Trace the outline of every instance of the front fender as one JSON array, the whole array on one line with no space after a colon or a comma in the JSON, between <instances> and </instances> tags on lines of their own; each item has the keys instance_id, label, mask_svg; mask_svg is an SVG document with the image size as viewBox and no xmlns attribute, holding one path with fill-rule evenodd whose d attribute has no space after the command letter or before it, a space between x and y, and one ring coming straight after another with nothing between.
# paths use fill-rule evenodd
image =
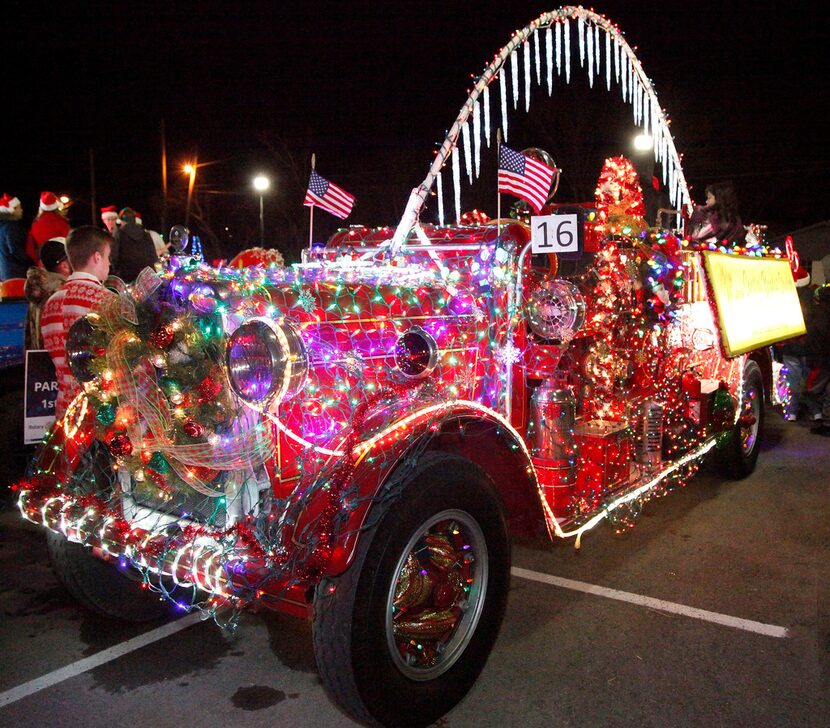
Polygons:
<instances>
[{"instance_id":1,"label":"front fender","mask_svg":"<svg viewBox=\"0 0 830 728\"><path fill-rule=\"evenodd\" d=\"M400 487L419 456L430 449L456 452L476 463L493 479L505 505L512 531L535 535L545 533L547 523L543 510L544 498L539 488L529 453L520 435L500 414L473 401L430 402L404 417L399 417L360 441L353 451L353 469L348 501L341 503L347 513L334 536L325 575L334 576L348 569L354 556L359 538L372 524L373 509L383 498L397 498Z\"/></svg>"}]
</instances>

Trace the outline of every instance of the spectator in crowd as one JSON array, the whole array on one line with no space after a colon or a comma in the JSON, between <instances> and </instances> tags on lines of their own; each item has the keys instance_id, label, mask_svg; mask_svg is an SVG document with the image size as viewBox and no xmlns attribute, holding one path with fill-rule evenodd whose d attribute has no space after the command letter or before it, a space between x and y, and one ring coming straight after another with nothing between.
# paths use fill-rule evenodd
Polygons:
<instances>
[{"instance_id":1,"label":"spectator in crowd","mask_svg":"<svg viewBox=\"0 0 830 728\"><path fill-rule=\"evenodd\" d=\"M158 259L153 241L149 233L138 224L135 211L130 208L124 208L119 215L119 226L114 239L117 259L113 266L115 274L127 283L133 283L140 272L146 267L152 267Z\"/></svg>"},{"instance_id":2,"label":"spectator in crowd","mask_svg":"<svg viewBox=\"0 0 830 728\"><path fill-rule=\"evenodd\" d=\"M696 206L690 222L690 240L698 242L712 240L719 243L724 242L735 245L742 245L745 241L746 232L743 226L739 215L736 195L731 182L721 182L705 187L706 201L705 206Z\"/></svg>"},{"instance_id":3,"label":"spectator in crowd","mask_svg":"<svg viewBox=\"0 0 830 728\"><path fill-rule=\"evenodd\" d=\"M27 268L35 262L26 256L26 234L20 223L23 211L19 199L13 195L5 194L0 199L0 280L25 277Z\"/></svg>"},{"instance_id":4,"label":"spectator in crowd","mask_svg":"<svg viewBox=\"0 0 830 728\"><path fill-rule=\"evenodd\" d=\"M809 371L807 352L807 334L785 342L780 347L788 385L790 398L784 414L785 419L789 421L797 421L803 392ZM810 327L811 302L813 293L810 287L810 275L805 269L798 267L793 273L802 310L805 326ZM804 400L810 410L811 400ZM811 419L815 413L810 411Z\"/></svg>"},{"instance_id":5,"label":"spectator in crowd","mask_svg":"<svg viewBox=\"0 0 830 728\"><path fill-rule=\"evenodd\" d=\"M806 397L810 399L814 408L820 410L821 422L811 432L830 438L830 285L825 285L815 290L814 301L811 307L806 346L809 360L818 370L811 378L806 391Z\"/></svg>"},{"instance_id":6,"label":"spectator in crowd","mask_svg":"<svg viewBox=\"0 0 830 728\"><path fill-rule=\"evenodd\" d=\"M161 235L156 231L146 228L145 229L153 241L157 257L160 257L168 253L168 248ZM136 222L139 226L144 227L141 215L137 211L135 212L136 218Z\"/></svg>"},{"instance_id":7,"label":"spectator in crowd","mask_svg":"<svg viewBox=\"0 0 830 728\"><path fill-rule=\"evenodd\" d=\"M40 197L38 213L31 227L26 243L26 254L32 261L39 261L39 252L41 247L47 240L58 237L66 237L69 232L70 226L62 212L60 202L54 193L45 190Z\"/></svg>"},{"instance_id":8,"label":"spectator in crowd","mask_svg":"<svg viewBox=\"0 0 830 728\"><path fill-rule=\"evenodd\" d=\"M41 263L43 267L30 267L27 272L26 281L24 292L29 305L26 330L26 349L43 349L43 340L41 334L41 315L43 306L46 302L63 284L72 271L69 262L64 238L53 238L45 242L41 249Z\"/></svg>"},{"instance_id":9,"label":"spectator in crowd","mask_svg":"<svg viewBox=\"0 0 830 728\"><path fill-rule=\"evenodd\" d=\"M103 283L109 273L111 238L106 232L94 226L82 226L71 231L66 243L67 254L73 272L59 290L49 298L43 308L41 327L44 345L54 362L59 386L59 391L56 407L56 418L61 419L68 405L81 389L69 368L66 355L66 338L71 326L107 297L116 295L104 288Z\"/></svg>"},{"instance_id":10,"label":"spectator in crowd","mask_svg":"<svg viewBox=\"0 0 830 728\"><path fill-rule=\"evenodd\" d=\"M111 235L115 235L116 229L117 227L118 213L115 206L102 207L100 211L102 221L107 232Z\"/></svg>"}]
</instances>

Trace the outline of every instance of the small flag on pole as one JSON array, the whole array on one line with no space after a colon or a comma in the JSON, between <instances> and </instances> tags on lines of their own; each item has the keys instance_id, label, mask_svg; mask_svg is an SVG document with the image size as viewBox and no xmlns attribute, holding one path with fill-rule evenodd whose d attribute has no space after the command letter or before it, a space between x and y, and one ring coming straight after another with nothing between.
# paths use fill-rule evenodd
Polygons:
<instances>
[{"instance_id":1,"label":"small flag on pole","mask_svg":"<svg viewBox=\"0 0 830 728\"><path fill-rule=\"evenodd\" d=\"M535 212L539 213L547 200L555 169L501 144L499 151L498 192L512 194L530 203Z\"/></svg>"},{"instance_id":2,"label":"small flag on pole","mask_svg":"<svg viewBox=\"0 0 830 728\"><path fill-rule=\"evenodd\" d=\"M320 176L312 169L303 205L311 207L317 206L342 219L348 217L354 205L355 197L333 183Z\"/></svg>"}]
</instances>

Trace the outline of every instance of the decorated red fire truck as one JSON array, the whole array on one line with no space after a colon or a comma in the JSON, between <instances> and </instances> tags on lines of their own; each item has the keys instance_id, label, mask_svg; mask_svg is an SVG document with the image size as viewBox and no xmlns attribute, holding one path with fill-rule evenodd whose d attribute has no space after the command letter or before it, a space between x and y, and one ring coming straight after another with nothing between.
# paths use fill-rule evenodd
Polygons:
<instances>
[{"instance_id":1,"label":"decorated red fire truck","mask_svg":"<svg viewBox=\"0 0 830 728\"><path fill-rule=\"evenodd\" d=\"M718 241L692 246L678 233L646 228L625 160L609 159L620 185L599 189L592 208L548 205L539 215L450 226L420 222L422 204L444 164L462 157L474 169L477 137L459 147L466 134L491 134L481 109L490 86L511 83L499 68L534 43L548 60L548 72L564 74L568 33L608 50L609 82L622 70L663 151L661 159L680 210L688 194L658 105L644 102L653 92L616 26L580 7L546 13L513 37L477 83L424 183L415 189L397 229L349 228L295 265L216 269L187 254L184 244L158 271L144 271L130 291L111 297L72 328L67 356L83 389L45 440L18 495L22 516L45 526L56 571L82 603L107 615L134 620L157 618L170 606L204 610L231 627L240 608L265 607L312 619L315 655L326 691L343 710L359 721L389 725L427 725L454 706L476 681L496 638L508 595L512 534L576 540L605 518L621 528L633 520L644 501L686 480L709 455L733 478L751 474L757 458L772 373L767 345L803 330L789 263L760 249L726 247Z\"/></svg>"}]
</instances>

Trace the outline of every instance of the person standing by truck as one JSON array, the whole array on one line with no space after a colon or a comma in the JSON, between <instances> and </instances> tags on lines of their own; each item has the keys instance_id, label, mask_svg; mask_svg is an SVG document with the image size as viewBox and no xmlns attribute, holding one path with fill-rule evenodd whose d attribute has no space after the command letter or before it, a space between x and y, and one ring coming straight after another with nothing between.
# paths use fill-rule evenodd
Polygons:
<instances>
[{"instance_id":1,"label":"person standing by truck","mask_svg":"<svg viewBox=\"0 0 830 728\"><path fill-rule=\"evenodd\" d=\"M59 385L59 392L56 407L56 416L59 420L69 404L79 391L79 384L69 369L66 353L66 341L69 330L76 321L86 314L109 295L116 295L106 290L103 284L109 274L111 237L104 231L94 226L83 226L72 230L66 241L67 254L73 271L64 284L44 305L41 321L41 329L44 345L54 363Z\"/></svg>"},{"instance_id":2,"label":"person standing by truck","mask_svg":"<svg viewBox=\"0 0 830 728\"><path fill-rule=\"evenodd\" d=\"M18 198L12 195L4 194L0 199L0 280L7 280L13 278L24 278L28 267L35 262L26 255L26 234L20 224L22 216L22 207Z\"/></svg>"},{"instance_id":3,"label":"person standing by truck","mask_svg":"<svg viewBox=\"0 0 830 728\"><path fill-rule=\"evenodd\" d=\"M820 412L821 420L811 431L816 434L830 438L830 286L826 285L817 289L814 295L814 302L811 307L806 346L809 361L818 371L811 376L805 395L810 401L811 408Z\"/></svg>"},{"instance_id":4,"label":"person standing by truck","mask_svg":"<svg viewBox=\"0 0 830 728\"><path fill-rule=\"evenodd\" d=\"M64 283L66 279L72 272L68 259L64 238L53 238L45 242L41 249L41 262L43 267L33 266L28 269L24 291L29 306L27 316L25 343L26 349L43 349L43 340L41 332L41 321L42 309L46 302Z\"/></svg>"},{"instance_id":5,"label":"person standing by truck","mask_svg":"<svg viewBox=\"0 0 830 728\"><path fill-rule=\"evenodd\" d=\"M807 333L794 339L784 342L779 346L786 373L786 379L789 392L789 400L786 404L784 418L788 421L797 421L810 368L807 355ZM809 321L812 305L812 298L813 292L810 287L810 274L804 269L799 267L792 272L795 283L806 327L810 327ZM810 401L805 399L809 409Z\"/></svg>"},{"instance_id":6,"label":"person standing by truck","mask_svg":"<svg viewBox=\"0 0 830 728\"><path fill-rule=\"evenodd\" d=\"M26 242L26 253L29 258L36 262L40 260L40 248L47 240L58 237L66 237L70 231L70 226L64 214L60 201L54 193L45 190L40 197L38 213L30 229Z\"/></svg>"}]
</instances>

